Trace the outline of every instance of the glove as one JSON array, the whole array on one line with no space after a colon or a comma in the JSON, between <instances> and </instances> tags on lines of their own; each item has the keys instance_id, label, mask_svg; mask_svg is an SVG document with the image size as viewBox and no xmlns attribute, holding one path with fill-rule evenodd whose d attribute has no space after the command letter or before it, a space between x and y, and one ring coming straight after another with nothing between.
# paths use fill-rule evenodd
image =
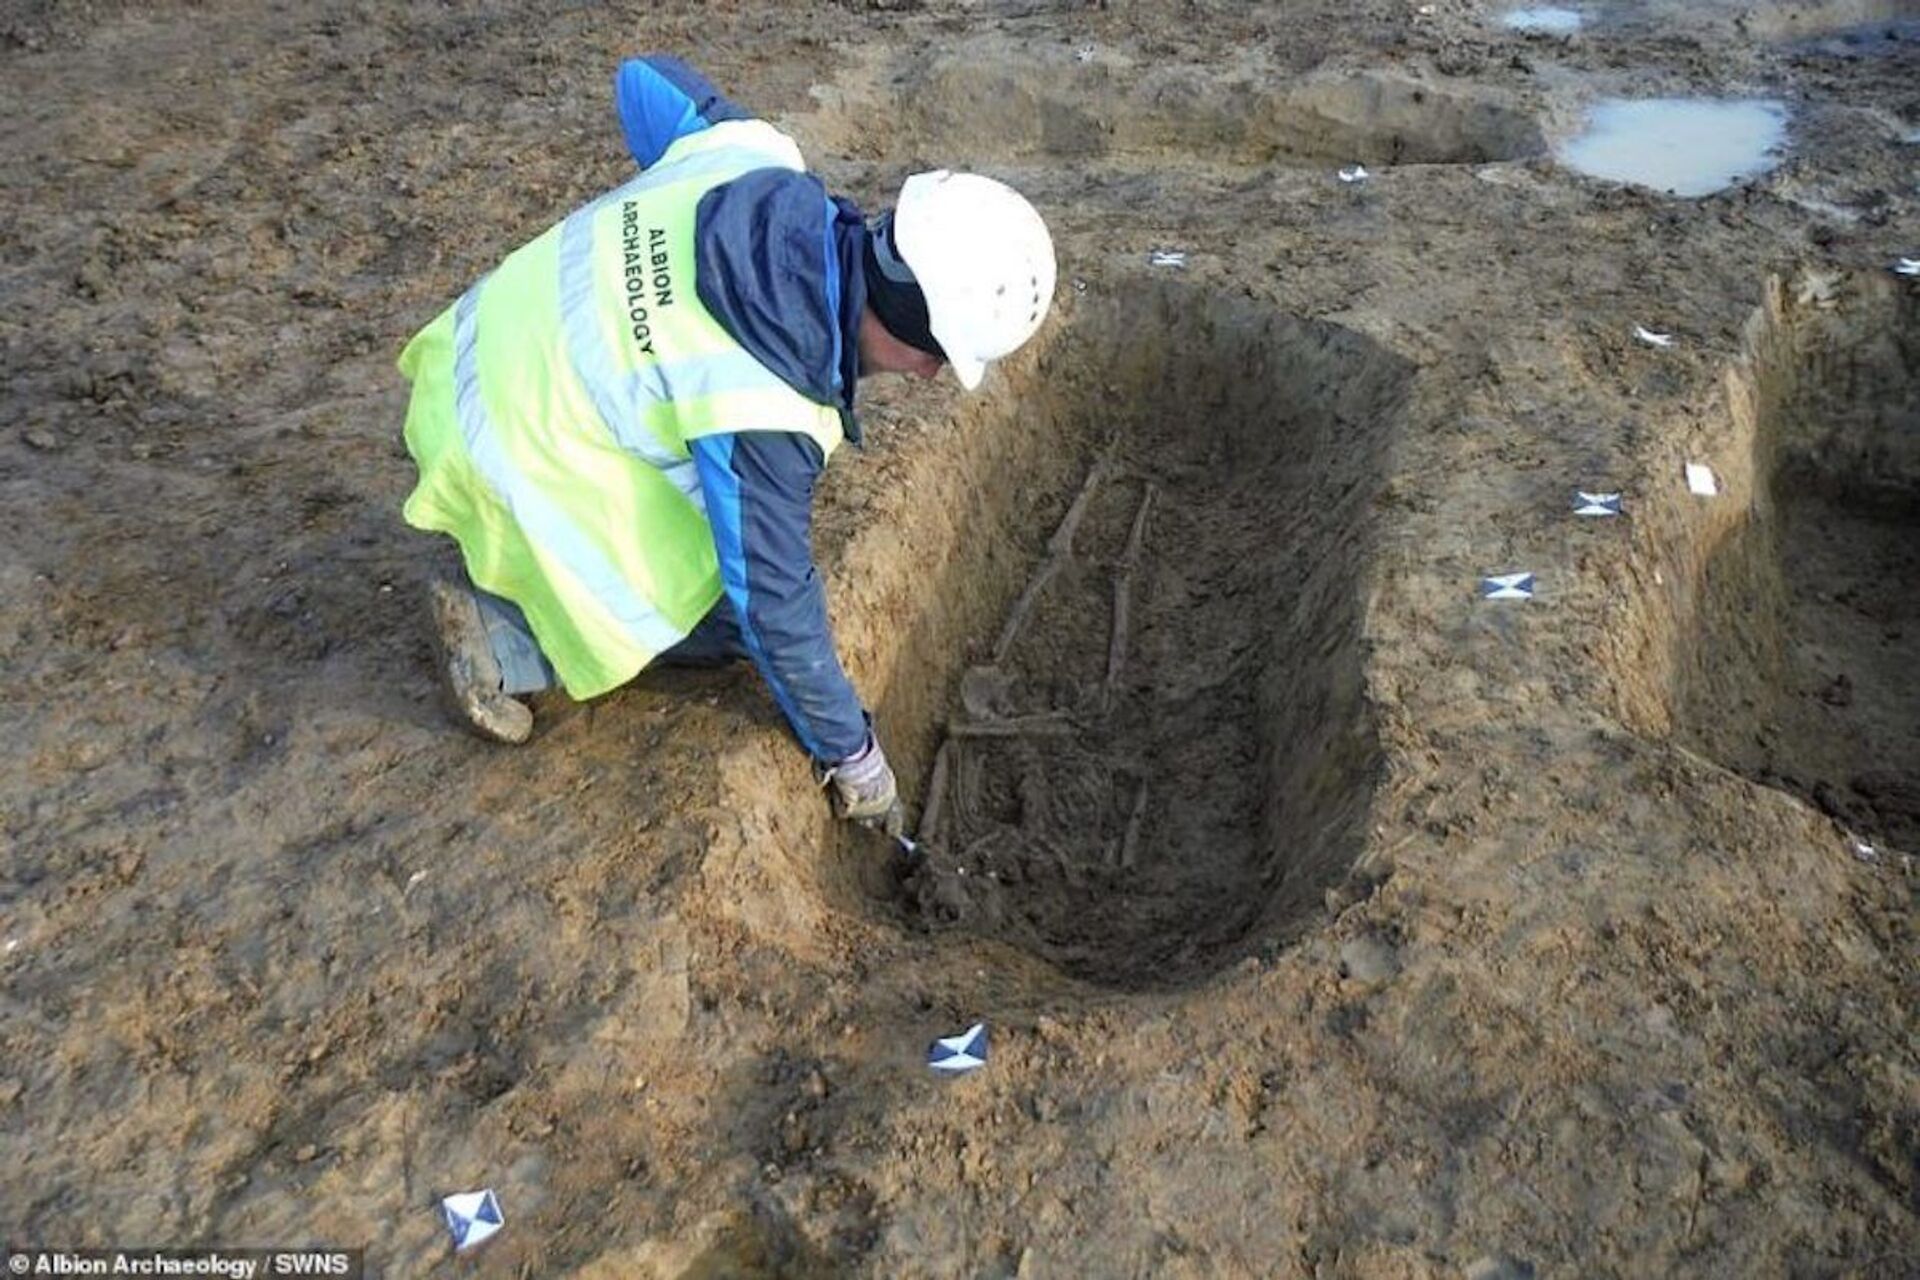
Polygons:
<instances>
[{"instance_id":1,"label":"glove","mask_svg":"<svg viewBox=\"0 0 1920 1280\"><path fill-rule=\"evenodd\" d=\"M860 752L823 771L822 784L831 787L836 813L842 818L882 830L891 837L904 834L905 814L898 797L895 776L876 738L871 734Z\"/></svg>"}]
</instances>

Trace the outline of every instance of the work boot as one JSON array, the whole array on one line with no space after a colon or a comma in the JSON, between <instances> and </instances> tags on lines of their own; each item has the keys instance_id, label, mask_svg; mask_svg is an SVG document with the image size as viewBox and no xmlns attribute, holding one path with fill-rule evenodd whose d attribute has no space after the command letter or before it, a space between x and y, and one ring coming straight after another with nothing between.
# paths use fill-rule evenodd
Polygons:
<instances>
[{"instance_id":1,"label":"work boot","mask_svg":"<svg viewBox=\"0 0 1920 1280\"><path fill-rule=\"evenodd\" d=\"M429 586L440 677L454 711L478 736L502 743L515 744L526 742L533 728L532 708L502 691L502 677L473 594L454 584L440 579Z\"/></svg>"}]
</instances>

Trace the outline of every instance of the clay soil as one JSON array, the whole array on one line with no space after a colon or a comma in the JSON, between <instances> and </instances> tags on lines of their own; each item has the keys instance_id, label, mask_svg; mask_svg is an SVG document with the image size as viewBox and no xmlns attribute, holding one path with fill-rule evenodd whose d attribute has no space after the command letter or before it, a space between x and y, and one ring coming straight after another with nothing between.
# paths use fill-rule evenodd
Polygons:
<instances>
[{"instance_id":1,"label":"clay soil","mask_svg":"<svg viewBox=\"0 0 1920 1280\"><path fill-rule=\"evenodd\" d=\"M1920 1253L1920 1068L1913 862L1920 831L1920 287L1887 269L1920 249L1920 56L1912 4L1598 2L1572 39L1508 33L1483 3L716 5L46 3L0 5L0 665L0 1235L13 1244L325 1243L366 1248L370 1274L625 1277L1912 1276ZM398 346L501 255L629 173L607 89L619 57L673 51L793 133L831 185L875 206L915 168L971 166L1027 190L1054 226L1062 268L1054 317L978 394L876 381L863 393L870 447L836 457L818 501L817 548L840 639L928 837L917 860L835 824L752 670L660 673L586 706L545 697L528 747L493 749L453 730L436 700L421 595L442 553L404 525ZM1696 201L1579 177L1551 159L1590 101L1611 95L1781 98L1793 111L1786 158L1774 172ZM505 1232L456 1257L436 1201L481 1186L499 1192ZM928 1041L987 1022L991 1062L957 1080L927 1070ZM1478 599L1483 574L1534 572L1533 601ZM1575 490L1623 492L1620 518L1576 519ZM1684 463L1713 467L1718 496L1689 494Z\"/></svg>"}]
</instances>

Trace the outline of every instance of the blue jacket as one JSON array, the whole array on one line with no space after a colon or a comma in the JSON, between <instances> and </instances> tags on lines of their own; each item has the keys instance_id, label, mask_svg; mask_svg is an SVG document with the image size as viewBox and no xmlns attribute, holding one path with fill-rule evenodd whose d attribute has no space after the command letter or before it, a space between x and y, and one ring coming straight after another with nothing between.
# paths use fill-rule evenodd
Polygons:
<instances>
[{"instance_id":1,"label":"blue jacket","mask_svg":"<svg viewBox=\"0 0 1920 1280\"><path fill-rule=\"evenodd\" d=\"M867 742L869 718L838 660L826 614L824 589L811 557L811 498L825 459L815 442L797 433L746 430L697 438L691 444L713 530L726 595L691 637L664 656L667 660L708 661L744 655L754 660L803 747L819 762L831 765L859 752ZM858 208L828 195L818 177L769 167L709 190L696 211L696 284L701 301L736 341L801 394L839 409L848 440L861 443L853 402L858 371L857 332L866 299L861 257L866 231ZM615 96L628 148L644 170L681 136L749 115L678 59L653 56L623 62L616 75Z\"/></svg>"}]
</instances>

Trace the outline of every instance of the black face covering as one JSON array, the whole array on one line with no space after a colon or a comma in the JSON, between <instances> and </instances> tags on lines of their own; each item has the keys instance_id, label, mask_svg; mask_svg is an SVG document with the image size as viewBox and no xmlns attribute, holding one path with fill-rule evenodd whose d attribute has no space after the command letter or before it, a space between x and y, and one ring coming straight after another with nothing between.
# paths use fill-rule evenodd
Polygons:
<instances>
[{"instance_id":1,"label":"black face covering","mask_svg":"<svg viewBox=\"0 0 1920 1280\"><path fill-rule=\"evenodd\" d=\"M869 305L888 332L900 341L945 360L945 354L931 333L926 298L913 273L898 253L894 241L892 213L880 215L870 227L863 253L863 269Z\"/></svg>"}]
</instances>

